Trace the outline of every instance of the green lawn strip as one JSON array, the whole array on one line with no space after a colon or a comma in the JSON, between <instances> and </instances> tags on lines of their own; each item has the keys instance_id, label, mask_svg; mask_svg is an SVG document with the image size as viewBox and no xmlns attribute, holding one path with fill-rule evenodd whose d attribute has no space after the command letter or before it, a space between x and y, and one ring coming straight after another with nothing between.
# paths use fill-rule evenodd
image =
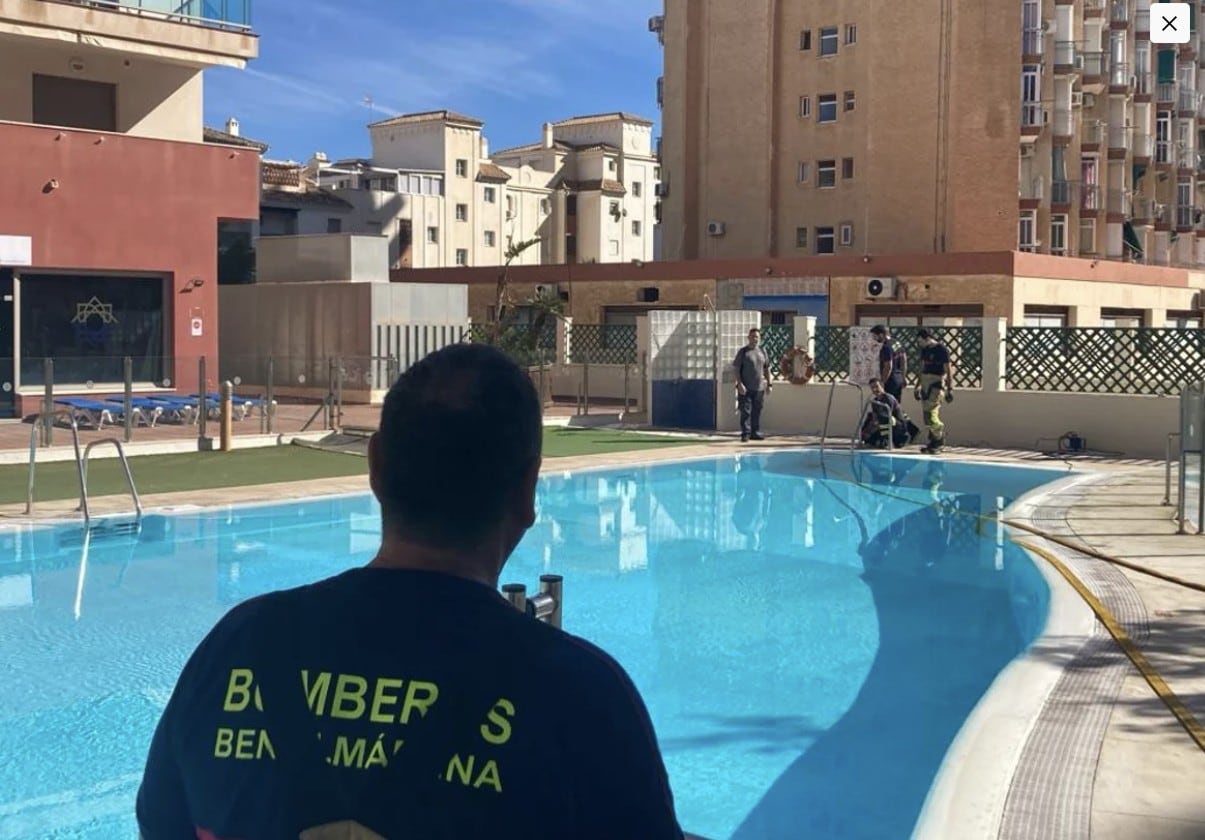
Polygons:
<instances>
[{"instance_id":1,"label":"green lawn strip","mask_svg":"<svg viewBox=\"0 0 1205 840\"><path fill-rule=\"evenodd\" d=\"M299 446L277 446L229 452L195 452L176 454L137 456L128 459L140 495L349 476L365 474L367 467L365 458L343 453L330 453ZM544 435L544 455L548 458L662 448L699 442L692 439L599 429L546 428ZM78 498L78 481L73 461L39 463L36 470L35 501L44 501ZM116 458L89 460L88 493L94 497L126 493L124 477ZM25 502L28 465L0 465L0 505Z\"/></svg>"}]
</instances>

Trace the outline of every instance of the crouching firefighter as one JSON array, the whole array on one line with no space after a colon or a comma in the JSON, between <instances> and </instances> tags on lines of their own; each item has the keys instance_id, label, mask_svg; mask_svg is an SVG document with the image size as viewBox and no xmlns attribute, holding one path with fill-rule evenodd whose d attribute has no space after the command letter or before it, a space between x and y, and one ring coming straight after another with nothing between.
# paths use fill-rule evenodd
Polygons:
<instances>
[{"instance_id":1,"label":"crouching firefighter","mask_svg":"<svg viewBox=\"0 0 1205 840\"><path fill-rule=\"evenodd\" d=\"M901 448L915 441L920 432L919 427L908 418L899 401L891 394L886 391L881 380L873 377L869 383L871 395L861 429L862 445L872 448Z\"/></svg>"}]
</instances>

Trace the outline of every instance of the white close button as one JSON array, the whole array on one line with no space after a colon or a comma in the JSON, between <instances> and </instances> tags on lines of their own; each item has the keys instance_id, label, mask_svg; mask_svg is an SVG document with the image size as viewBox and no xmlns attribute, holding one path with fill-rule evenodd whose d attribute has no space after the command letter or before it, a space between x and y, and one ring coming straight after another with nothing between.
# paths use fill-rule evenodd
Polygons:
<instances>
[{"instance_id":1,"label":"white close button","mask_svg":"<svg viewBox=\"0 0 1205 840\"><path fill-rule=\"evenodd\" d=\"M1188 3L1152 3L1150 10L1150 39L1153 44L1181 44L1188 43L1190 38L1192 6Z\"/></svg>"}]
</instances>

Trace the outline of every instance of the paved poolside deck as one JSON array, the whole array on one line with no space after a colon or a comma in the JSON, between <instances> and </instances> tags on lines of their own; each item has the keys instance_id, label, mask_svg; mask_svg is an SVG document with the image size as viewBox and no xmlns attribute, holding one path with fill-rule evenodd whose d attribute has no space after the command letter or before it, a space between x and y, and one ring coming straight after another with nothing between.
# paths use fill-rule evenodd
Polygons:
<instances>
[{"instance_id":1,"label":"paved poolside deck","mask_svg":"<svg viewBox=\"0 0 1205 840\"><path fill-rule=\"evenodd\" d=\"M1111 639L1099 632L1076 650L1050 650L1051 657L1069 666L1032 729L1009 790L1003 822L990 836L1015 840L1191 840L1205 836L1205 756ZM1136 461L1075 460L1074 468L1095 473L1092 479L1043 500L1030 519L1046 529L1109 555L1205 585L1205 537L1176 534L1172 507L1162 505L1164 475L1162 463ZM1205 722L1205 593L1177 586L1082 555L1060 552L1068 564L1117 617L1157 671L1199 721ZM366 476L145 496L146 507L211 506L368 491ZM661 452L644 451L546 460L546 471L678 460L759 447L714 439ZM944 459L1060 464L1033 453L951 448ZM99 513L127 511L129 499L117 496L92 499L93 509ZM41 502L38 517L74 517L71 502ZM23 521L23 506L0 506L0 524ZM774 438L761 446L816 442L812 439Z\"/></svg>"}]
</instances>

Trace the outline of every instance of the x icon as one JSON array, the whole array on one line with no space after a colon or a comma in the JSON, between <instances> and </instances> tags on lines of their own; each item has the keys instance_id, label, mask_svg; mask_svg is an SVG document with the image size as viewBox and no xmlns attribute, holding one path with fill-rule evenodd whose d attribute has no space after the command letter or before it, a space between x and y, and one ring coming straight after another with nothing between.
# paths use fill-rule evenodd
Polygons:
<instances>
[{"instance_id":1,"label":"x icon","mask_svg":"<svg viewBox=\"0 0 1205 840\"><path fill-rule=\"evenodd\" d=\"M1188 43L1191 37L1191 23L1194 12L1191 4L1183 2L1175 3L1166 3L1154 2L1150 8L1150 21L1155 24L1150 30L1150 41L1159 44L1181 44Z\"/></svg>"},{"instance_id":2,"label":"x icon","mask_svg":"<svg viewBox=\"0 0 1205 840\"><path fill-rule=\"evenodd\" d=\"M1173 32L1176 31L1176 21L1174 17L1173 18L1163 17L1163 27L1162 31L1166 31L1170 28Z\"/></svg>"}]
</instances>

